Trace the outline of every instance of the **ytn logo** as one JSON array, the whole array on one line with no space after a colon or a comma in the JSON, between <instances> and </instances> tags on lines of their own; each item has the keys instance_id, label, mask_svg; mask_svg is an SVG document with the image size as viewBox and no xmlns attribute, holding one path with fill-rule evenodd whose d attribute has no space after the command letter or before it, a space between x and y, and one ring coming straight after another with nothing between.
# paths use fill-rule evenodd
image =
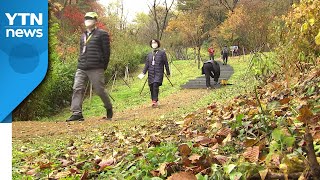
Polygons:
<instances>
[{"instance_id":1,"label":"ytn logo","mask_svg":"<svg viewBox=\"0 0 320 180\"><path fill-rule=\"evenodd\" d=\"M9 22L8 26L6 26L6 37L15 37L19 38L28 37L35 37L39 38L43 37L42 29L43 21L43 14L39 12L37 16L35 13L17 13L11 14L9 13L5 13L6 16Z\"/></svg>"}]
</instances>

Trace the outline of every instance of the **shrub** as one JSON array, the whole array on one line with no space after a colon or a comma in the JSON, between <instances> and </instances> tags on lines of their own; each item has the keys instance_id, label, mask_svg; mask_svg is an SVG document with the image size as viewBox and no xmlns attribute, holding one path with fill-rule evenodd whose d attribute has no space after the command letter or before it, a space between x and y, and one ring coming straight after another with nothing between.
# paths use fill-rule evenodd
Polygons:
<instances>
[{"instance_id":1,"label":"shrub","mask_svg":"<svg viewBox=\"0 0 320 180\"><path fill-rule=\"evenodd\" d=\"M281 60L286 70L290 67L303 71L307 64L316 64L316 59L320 54L320 15L320 0L301 0L299 5L293 4L293 10L287 15L282 17L280 22L279 20L276 28L276 32L274 36L278 37L279 42L278 47L276 50L280 60Z\"/></svg>"},{"instance_id":2,"label":"shrub","mask_svg":"<svg viewBox=\"0 0 320 180\"><path fill-rule=\"evenodd\" d=\"M61 58L57 51L57 47L59 43L57 36L60 29L59 24L50 20L49 39L50 42L49 47L49 64L48 71L44 80L16 109L13 114L14 116L14 120L33 120L37 118L51 115L56 113L68 105L71 98L73 78L76 68L76 62L73 57L73 55L69 56L73 59L64 63L59 59Z\"/></svg>"},{"instance_id":3,"label":"shrub","mask_svg":"<svg viewBox=\"0 0 320 180\"><path fill-rule=\"evenodd\" d=\"M56 60L54 62L52 59L58 57L54 56L51 56L51 60L50 65L47 75L43 82L39 85L35 91L31 93L15 111L14 114L14 120L33 120L42 117L52 115L58 112L63 108L69 105L70 103L72 92L73 77L76 69L76 65L74 61L66 64Z\"/></svg>"}]
</instances>

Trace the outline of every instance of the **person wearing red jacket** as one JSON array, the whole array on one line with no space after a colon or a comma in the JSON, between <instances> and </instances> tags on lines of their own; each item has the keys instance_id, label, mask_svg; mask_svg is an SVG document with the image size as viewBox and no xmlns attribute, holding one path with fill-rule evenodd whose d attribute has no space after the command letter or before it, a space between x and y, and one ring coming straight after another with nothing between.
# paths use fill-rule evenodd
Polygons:
<instances>
[{"instance_id":1,"label":"person wearing red jacket","mask_svg":"<svg viewBox=\"0 0 320 180\"><path fill-rule=\"evenodd\" d=\"M208 49L209 56L210 60L214 60L214 52L215 52L213 47L211 45Z\"/></svg>"}]
</instances>

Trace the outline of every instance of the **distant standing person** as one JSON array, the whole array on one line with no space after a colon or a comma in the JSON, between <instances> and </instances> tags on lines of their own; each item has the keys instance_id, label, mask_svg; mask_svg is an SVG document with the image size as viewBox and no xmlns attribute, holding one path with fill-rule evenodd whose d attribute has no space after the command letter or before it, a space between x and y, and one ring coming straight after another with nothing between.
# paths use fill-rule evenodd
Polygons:
<instances>
[{"instance_id":1,"label":"distant standing person","mask_svg":"<svg viewBox=\"0 0 320 180\"><path fill-rule=\"evenodd\" d=\"M214 60L214 51L215 53L213 46L210 46L208 49L209 56L210 60Z\"/></svg>"},{"instance_id":2,"label":"distant standing person","mask_svg":"<svg viewBox=\"0 0 320 180\"><path fill-rule=\"evenodd\" d=\"M206 85L207 89L209 89L211 88L210 77L214 78L214 85L218 84L218 80L220 76L220 67L218 63L216 61L212 60L207 60L209 61L204 62L202 69L202 74L205 74L206 81Z\"/></svg>"},{"instance_id":3,"label":"distant standing person","mask_svg":"<svg viewBox=\"0 0 320 180\"><path fill-rule=\"evenodd\" d=\"M110 45L109 36L107 32L103 30L96 28L96 25L98 16L96 12L89 12L85 14L85 19L84 23L87 30L81 35L80 44L80 53L79 55L77 69L74 80L73 91L71 106L72 116L66 121L83 121L84 119L82 112L82 106L86 84L88 80L92 83L93 89L103 102L106 109L106 115L107 119L111 120L113 115L112 105L109 98L108 94L105 90L105 85L104 72L108 66L110 55Z\"/></svg>"},{"instance_id":4,"label":"distant standing person","mask_svg":"<svg viewBox=\"0 0 320 180\"><path fill-rule=\"evenodd\" d=\"M228 60L229 52L229 50L227 46L225 45L222 50L221 53L223 61L223 65L226 65Z\"/></svg>"},{"instance_id":5,"label":"distant standing person","mask_svg":"<svg viewBox=\"0 0 320 180\"><path fill-rule=\"evenodd\" d=\"M239 47L237 46L235 46L234 53L235 56L238 56L239 54Z\"/></svg>"},{"instance_id":6,"label":"distant standing person","mask_svg":"<svg viewBox=\"0 0 320 180\"><path fill-rule=\"evenodd\" d=\"M150 46L153 50L147 56L144 68L142 73L143 75L147 73L148 71L148 82L150 90L152 102L152 107L158 107L158 103L159 87L162 85L164 73L164 68L166 69L166 73L169 78L170 74L169 66L168 62L167 57L165 51L159 50L160 46L160 41L156 39L152 39L149 44L150 44Z\"/></svg>"}]
</instances>

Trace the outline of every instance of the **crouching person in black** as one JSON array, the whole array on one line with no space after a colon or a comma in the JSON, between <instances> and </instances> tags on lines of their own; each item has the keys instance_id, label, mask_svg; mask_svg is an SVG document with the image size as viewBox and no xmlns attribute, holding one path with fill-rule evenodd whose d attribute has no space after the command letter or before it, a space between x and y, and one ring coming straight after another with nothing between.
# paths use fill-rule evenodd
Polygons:
<instances>
[{"instance_id":1,"label":"crouching person in black","mask_svg":"<svg viewBox=\"0 0 320 180\"><path fill-rule=\"evenodd\" d=\"M214 85L218 84L218 80L220 76L220 67L218 63L216 61L212 60L207 60L209 61L204 62L202 69L202 74L205 74L206 81L206 85L207 89L210 89L211 87L210 81L210 77L214 78Z\"/></svg>"}]
</instances>

